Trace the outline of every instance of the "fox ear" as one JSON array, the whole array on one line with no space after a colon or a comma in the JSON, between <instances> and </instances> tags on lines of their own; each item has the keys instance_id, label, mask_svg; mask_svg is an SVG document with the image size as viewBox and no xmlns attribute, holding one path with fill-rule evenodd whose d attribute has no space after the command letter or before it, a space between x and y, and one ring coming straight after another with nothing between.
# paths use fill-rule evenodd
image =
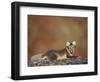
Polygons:
<instances>
[{"instance_id":1,"label":"fox ear","mask_svg":"<svg viewBox=\"0 0 100 82\"><path fill-rule=\"evenodd\" d=\"M66 46L69 46L71 44L68 42L66 42Z\"/></svg>"},{"instance_id":2,"label":"fox ear","mask_svg":"<svg viewBox=\"0 0 100 82\"><path fill-rule=\"evenodd\" d=\"M76 45L76 41L73 41L72 44L75 45Z\"/></svg>"}]
</instances>

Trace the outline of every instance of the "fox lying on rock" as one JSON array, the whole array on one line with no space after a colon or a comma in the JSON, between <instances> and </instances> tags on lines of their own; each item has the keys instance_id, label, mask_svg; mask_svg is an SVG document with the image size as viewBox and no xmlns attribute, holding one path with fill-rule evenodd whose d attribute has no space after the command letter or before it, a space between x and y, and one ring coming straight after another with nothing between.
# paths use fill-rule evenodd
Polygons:
<instances>
[{"instance_id":1,"label":"fox lying on rock","mask_svg":"<svg viewBox=\"0 0 100 82\"><path fill-rule=\"evenodd\" d=\"M66 42L66 45L64 49L58 50L50 50L45 53L41 56L43 60L44 59L47 59L51 61L56 60L63 60L69 58L74 58L79 57L74 55L74 50L76 46L76 41L72 41L74 42L69 43L71 42Z\"/></svg>"}]
</instances>

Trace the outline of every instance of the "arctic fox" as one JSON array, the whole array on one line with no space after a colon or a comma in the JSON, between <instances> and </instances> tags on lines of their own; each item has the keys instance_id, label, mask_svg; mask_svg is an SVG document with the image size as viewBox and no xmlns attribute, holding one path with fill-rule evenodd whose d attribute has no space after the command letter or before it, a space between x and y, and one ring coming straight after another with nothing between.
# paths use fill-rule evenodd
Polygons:
<instances>
[{"instance_id":1,"label":"arctic fox","mask_svg":"<svg viewBox=\"0 0 100 82\"><path fill-rule=\"evenodd\" d=\"M48 59L52 61L55 60L63 60L69 58L74 58L78 57L74 55L74 50L76 46L76 41L72 41L74 42L69 43L71 42L66 42L65 48L64 48L60 50L50 50L43 54L42 57L44 59Z\"/></svg>"}]
</instances>

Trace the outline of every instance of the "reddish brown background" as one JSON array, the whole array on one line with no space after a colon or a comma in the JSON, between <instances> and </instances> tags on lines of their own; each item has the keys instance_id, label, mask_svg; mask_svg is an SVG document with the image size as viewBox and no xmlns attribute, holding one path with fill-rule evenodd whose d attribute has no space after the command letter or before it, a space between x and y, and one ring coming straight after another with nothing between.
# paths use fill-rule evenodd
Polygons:
<instances>
[{"instance_id":1,"label":"reddish brown background","mask_svg":"<svg viewBox=\"0 0 100 82\"><path fill-rule=\"evenodd\" d=\"M56 50L59 49L63 49L65 46L66 41L75 41L77 42L76 51L75 53L78 55L79 55L83 58L87 57L87 48L88 50L87 45L87 22L88 22L86 17L67 17L59 16L61 17L57 16L35 16L29 15L28 18L28 58L30 59L31 56L39 53L46 52L47 50L56 49Z\"/></svg>"}]
</instances>

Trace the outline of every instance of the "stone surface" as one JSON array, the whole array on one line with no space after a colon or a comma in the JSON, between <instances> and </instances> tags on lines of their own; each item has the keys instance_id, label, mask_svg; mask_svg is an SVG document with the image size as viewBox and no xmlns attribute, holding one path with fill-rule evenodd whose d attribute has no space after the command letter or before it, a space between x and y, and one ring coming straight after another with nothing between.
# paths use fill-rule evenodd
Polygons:
<instances>
[{"instance_id":1,"label":"stone surface","mask_svg":"<svg viewBox=\"0 0 100 82\"><path fill-rule=\"evenodd\" d=\"M83 64L87 64L87 59L82 59L81 57L73 58L66 59L62 60L58 60L50 61L51 60L41 58L41 55L37 55L32 57L30 62L29 65L30 66L44 66L57 65L72 65Z\"/></svg>"}]
</instances>

